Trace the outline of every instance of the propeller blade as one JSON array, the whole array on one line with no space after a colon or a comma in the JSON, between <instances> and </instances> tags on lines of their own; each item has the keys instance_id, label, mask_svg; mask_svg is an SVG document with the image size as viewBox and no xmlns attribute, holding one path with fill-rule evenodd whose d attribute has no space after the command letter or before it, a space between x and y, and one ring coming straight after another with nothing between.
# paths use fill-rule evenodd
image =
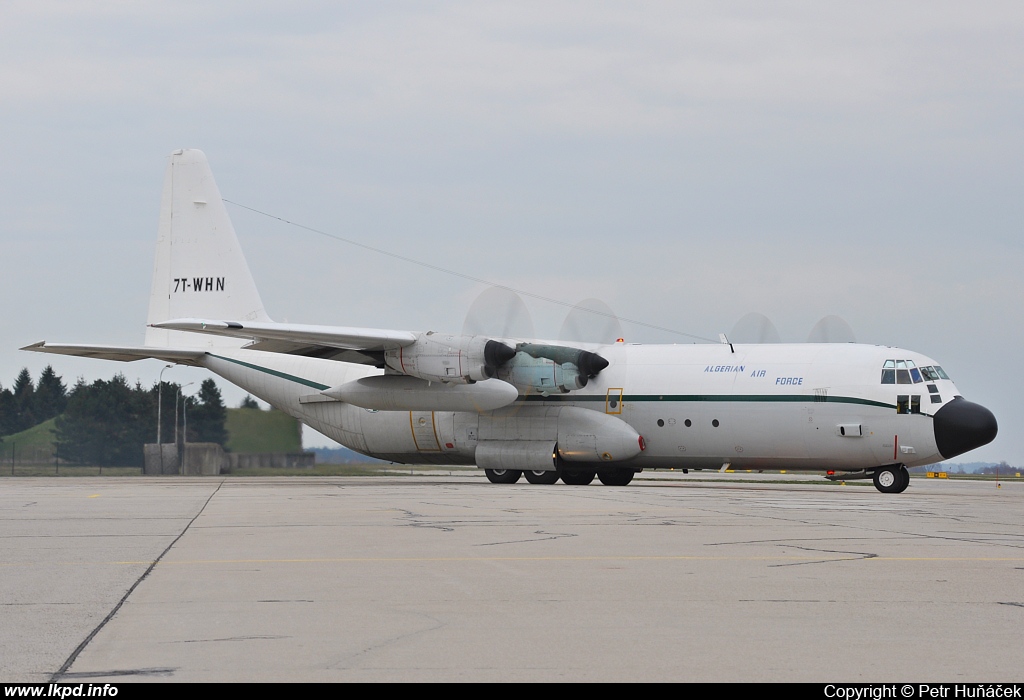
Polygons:
<instances>
[{"instance_id":1,"label":"propeller blade","mask_svg":"<svg viewBox=\"0 0 1024 700\"><path fill-rule=\"evenodd\" d=\"M728 336L729 341L733 343L753 344L780 343L781 339L780 335L774 324L765 315L755 312L751 312L742 317L734 326Z\"/></svg>"},{"instance_id":2,"label":"propeller blade","mask_svg":"<svg viewBox=\"0 0 1024 700\"><path fill-rule=\"evenodd\" d=\"M835 315L829 315L822 318L812 329L807 339L807 343L855 343L856 339L853 330L843 318Z\"/></svg>"},{"instance_id":3,"label":"propeller blade","mask_svg":"<svg viewBox=\"0 0 1024 700\"><path fill-rule=\"evenodd\" d=\"M563 323L558 337L560 341L590 343L611 344L623 336L622 325L610 307L600 299L590 298L577 303L568 313Z\"/></svg>"},{"instance_id":4,"label":"propeller blade","mask_svg":"<svg viewBox=\"0 0 1024 700\"><path fill-rule=\"evenodd\" d=\"M463 335L480 335L498 338L509 338L530 339L534 337L534 325L529 310L519 295L512 291L501 287L490 287L479 294L468 310L463 327Z\"/></svg>"}]
</instances>

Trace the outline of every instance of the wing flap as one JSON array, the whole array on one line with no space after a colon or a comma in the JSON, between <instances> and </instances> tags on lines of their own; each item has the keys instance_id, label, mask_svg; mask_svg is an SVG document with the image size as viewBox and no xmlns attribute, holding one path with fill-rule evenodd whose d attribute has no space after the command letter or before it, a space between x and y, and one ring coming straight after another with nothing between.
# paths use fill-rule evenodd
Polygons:
<instances>
[{"instance_id":1,"label":"wing flap","mask_svg":"<svg viewBox=\"0 0 1024 700\"><path fill-rule=\"evenodd\" d=\"M159 329L225 336L256 341L248 348L276 352L301 352L305 354L318 348L380 352L408 346L416 342L416 335L407 331L389 331L378 329L357 329L353 327L329 325L308 325L297 323L248 322L213 320L198 318L179 318L152 324Z\"/></svg>"}]
</instances>

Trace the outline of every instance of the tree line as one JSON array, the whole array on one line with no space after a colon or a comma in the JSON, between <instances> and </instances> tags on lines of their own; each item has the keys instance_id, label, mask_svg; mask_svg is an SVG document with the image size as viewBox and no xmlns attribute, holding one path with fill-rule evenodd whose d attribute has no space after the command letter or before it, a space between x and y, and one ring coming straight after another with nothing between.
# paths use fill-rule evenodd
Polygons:
<instances>
[{"instance_id":1,"label":"tree line","mask_svg":"<svg viewBox=\"0 0 1024 700\"><path fill-rule=\"evenodd\" d=\"M181 384L170 382L156 383L147 389L137 381L132 387L121 373L108 380L96 380L90 384L81 378L69 389L48 365L34 384L27 369L21 370L11 390L0 386L0 438L25 430L55 417L55 438L58 457L66 462L108 466L142 466L144 462L143 444L157 442L158 398L161 442L213 442L223 446L226 441L226 409L219 389L212 379L203 380L196 397L181 394Z\"/></svg>"}]
</instances>

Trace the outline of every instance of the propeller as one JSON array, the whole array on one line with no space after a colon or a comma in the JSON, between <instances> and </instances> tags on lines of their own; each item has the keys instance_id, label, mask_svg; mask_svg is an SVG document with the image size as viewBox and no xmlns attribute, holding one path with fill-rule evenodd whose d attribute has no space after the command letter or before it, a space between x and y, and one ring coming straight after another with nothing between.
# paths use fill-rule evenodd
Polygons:
<instances>
[{"instance_id":1,"label":"propeller","mask_svg":"<svg viewBox=\"0 0 1024 700\"><path fill-rule=\"evenodd\" d=\"M611 344L624 335L621 324L610 307L600 299L588 298L575 305L566 316L558 336L559 340L569 342Z\"/></svg>"},{"instance_id":2,"label":"propeller","mask_svg":"<svg viewBox=\"0 0 1024 700\"><path fill-rule=\"evenodd\" d=\"M753 344L780 343L781 339L780 335L774 324L765 315L755 312L751 312L742 317L733 327L728 336L729 341L733 343Z\"/></svg>"},{"instance_id":3,"label":"propeller","mask_svg":"<svg viewBox=\"0 0 1024 700\"><path fill-rule=\"evenodd\" d=\"M845 320L835 315L829 315L822 318L812 329L807 339L807 343L855 343L856 339L853 330Z\"/></svg>"},{"instance_id":4,"label":"propeller","mask_svg":"<svg viewBox=\"0 0 1024 700\"><path fill-rule=\"evenodd\" d=\"M530 339L534 337L534 325L529 310L519 295L508 289L501 287L490 287L479 294L469 308L463 324L463 334L469 336L480 335L498 338L513 338Z\"/></svg>"}]
</instances>

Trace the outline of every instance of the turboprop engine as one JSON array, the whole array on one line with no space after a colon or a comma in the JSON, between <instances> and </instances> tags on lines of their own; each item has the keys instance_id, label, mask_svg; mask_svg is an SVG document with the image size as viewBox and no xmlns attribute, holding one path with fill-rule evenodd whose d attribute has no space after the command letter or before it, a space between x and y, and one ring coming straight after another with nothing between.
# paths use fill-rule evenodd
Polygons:
<instances>
[{"instance_id":1,"label":"turboprop engine","mask_svg":"<svg viewBox=\"0 0 1024 700\"><path fill-rule=\"evenodd\" d=\"M537 390L546 395L553 392L567 393L585 387L591 379L608 366L608 361L596 353L572 347L525 343L521 343L516 346L516 356L501 367L498 374L500 378L518 387Z\"/></svg>"},{"instance_id":2,"label":"turboprop engine","mask_svg":"<svg viewBox=\"0 0 1024 700\"><path fill-rule=\"evenodd\" d=\"M385 365L394 375L354 382L330 389L327 395L356 405L383 410L492 410L516 400L509 391L537 391L544 395L570 392L585 387L590 379L608 366L608 361L595 353L577 348L521 342L514 348L484 336L451 335L432 332L419 333L412 344L383 352ZM482 384L479 389L451 392L432 385L436 382L445 386ZM403 375L412 381L399 380L395 375Z\"/></svg>"},{"instance_id":3,"label":"turboprop engine","mask_svg":"<svg viewBox=\"0 0 1024 700\"><path fill-rule=\"evenodd\" d=\"M480 336L446 335L431 331L419 334L415 342L407 346L385 351L384 356L386 366L395 372L429 381L463 384L469 384L495 377L500 366L515 356L515 350L503 343Z\"/></svg>"}]
</instances>

